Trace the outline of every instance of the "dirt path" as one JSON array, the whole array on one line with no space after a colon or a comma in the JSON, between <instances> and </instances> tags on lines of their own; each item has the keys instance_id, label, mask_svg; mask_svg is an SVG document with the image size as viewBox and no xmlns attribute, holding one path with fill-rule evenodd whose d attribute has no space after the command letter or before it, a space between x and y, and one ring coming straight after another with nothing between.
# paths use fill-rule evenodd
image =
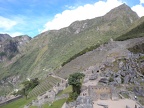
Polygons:
<instances>
[{"instance_id":1,"label":"dirt path","mask_svg":"<svg viewBox=\"0 0 144 108\"><path fill-rule=\"evenodd\" d=\"M135 108L135 105L139 106L135 101L128 99L121 99L117 101L107 100L102 100L94 101L94 105L93 108L102 108L104 107L99 105L99 104L106 105L108 105L108 108L126 108L126 106L130 107L131 108Z\"/></svg>"},{"instance_id":2,"label":"dirt path","mask_svg":"<svg viewBox=\"0 0 144 108\"><path fill-rule=\"evenodd\" d=\"M55 75L51 75L52 77L57 78L61 80L66 81L65 79Z\"/></svg>"}]
</instances>

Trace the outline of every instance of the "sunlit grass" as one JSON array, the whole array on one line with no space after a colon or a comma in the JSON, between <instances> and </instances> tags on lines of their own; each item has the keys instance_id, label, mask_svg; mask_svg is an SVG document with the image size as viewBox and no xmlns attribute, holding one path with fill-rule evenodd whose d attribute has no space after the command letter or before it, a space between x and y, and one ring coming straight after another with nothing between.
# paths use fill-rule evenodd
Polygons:
<instances>
[{"instance_id":1,"label":"sunlit grass","mask_svg":"<svg viewBox=\"0 0 144 108\"><path fill-rule=\"evenodd\" d=\"M33 99L36 99L34 98L25 99L27 98L22 98L20 99L19 99L15 101L10 103L3 106L0 106L0 108L22 108L26 105L30 103Z\"/></svg>"}]
</instances>

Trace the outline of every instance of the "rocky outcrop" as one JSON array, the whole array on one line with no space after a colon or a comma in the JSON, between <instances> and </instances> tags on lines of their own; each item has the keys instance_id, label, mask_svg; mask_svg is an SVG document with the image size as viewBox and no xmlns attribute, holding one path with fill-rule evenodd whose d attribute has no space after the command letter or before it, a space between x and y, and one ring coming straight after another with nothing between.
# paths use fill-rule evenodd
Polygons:
<instances>
[{"instance_id":1,"label":"rocky outcrop","mask_svg":"<svg viewBox=\"0 0 144 108\"><path fill-rule=\"evenodd\" d=\"M21 52L21 47L27 44L31 39L30 37L26 35L20 36L19 36L12 38L10 35L6 34L0 34L0 62L7 60L9 60L14 57L14 56L20 52Z\"/></svg>"},{"instance_id":2,"label":"rocky outcrop","mask_svg":"<svg viewBox=\"0 0 144 108\"><path fill-rule=\"evenodd\" d=\"M0 42L4 42L5 40L12 39L12 37L10 35L6 34L0 34Z\"/></svg>"},{"instance_id":3,"label":"rocky outcrop","mask_svg":"<svg viewBox=\"0 0 144 108\"><path fill-rule=\"evenodd\" d=\"M134 87L133 91L135 94L135 95L139 96L143 96L144 98L144 87Z\"/></svg>"},{"instance_id":4,"label":"rocky outcrop","mask_svg":"<svg viewBox=\"0 0 144 108\"><path fill-rule=\"evenodd\" d=\"M88 96L79 96L76 101L76 108L93 108L93 103L92 99Z\"/></svg>"}]
</instances>

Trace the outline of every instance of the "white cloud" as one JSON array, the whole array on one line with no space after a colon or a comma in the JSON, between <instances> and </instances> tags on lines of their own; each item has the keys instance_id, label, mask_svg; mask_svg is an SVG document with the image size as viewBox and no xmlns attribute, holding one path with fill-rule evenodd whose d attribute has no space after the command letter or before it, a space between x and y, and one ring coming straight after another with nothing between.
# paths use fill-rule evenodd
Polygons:
<instances>
[{"instance_id":1,"label":"white cloud","mask_svg":"<svg viewBox=\"0 0 144 108\"><path fill-rule=\"evenodd\" d=\"M140 4L143 4L144 2L144 0L140 0Z\"/></svg>"},{"instance_id":2,"label":"white cloud","mask_svg":"<svg viewBox=\"0 0 144 108\"><path fill-rule=\"evenodd\" d=\"M5 17L0 16L0 28L4 29L5 30L9 30L10 29L17 24L17 22L9 19L7 18L3 18Z\"/></svg>"},{"instance_id":3,"label":"white cloud","mask_svg":"<svg viewBox=\"0 0 144 108\"><path fill-rule=\"evenodd\" d=\"M144 16L144 8L140 3L139 5L133 6L132 9L134 11L138 14L139 18L140 17Z\"/></svg>"},{"instance_id":4,"label":"white cloud","mask_svg":"<svg viewBox=\"0 0 144 108\"><path fill-rule=\"evenodd\" d=\"M122 2L118 0L107 0L106 2L104 1L99 1L93 4L87 4L83 6L80 6L72 10L66 10L61 13L55 15L54 19L50 21L47 22L44 26L45 29L42 32L49 30L56 29L58 29L69 26L71 23L77 20L81 20L90 19L95 17L102 16L108 12L112 9L122 4Z\"/></svg>"}]
</instances>

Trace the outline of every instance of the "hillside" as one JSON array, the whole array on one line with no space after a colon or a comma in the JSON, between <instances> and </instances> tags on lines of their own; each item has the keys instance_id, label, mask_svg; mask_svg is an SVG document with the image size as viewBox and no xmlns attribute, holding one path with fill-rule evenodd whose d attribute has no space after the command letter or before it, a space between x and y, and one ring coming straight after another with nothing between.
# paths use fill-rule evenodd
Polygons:
<instances>
[{"instance_id":1,"label":"hillside","mask_svg":"<svg viewBox=\"0 0 144 108\"><path fill-rule=\"evenodd\" d=\"M144 17L141 18L132 25L134 26L130 27L130 28L127 32L120 36L121 37L116 38L117 41L121 41L133 38L143 37L144 35Z\"/></svg>"},{"instance_id":2,"label":"hillside","mask_svg":"<svg viewBox=\"0 0 144 108\"><path fill-rule=\"evenodd\" d=\"M4 62L0 63L1 66L0 71L0 78L9 85L9 80L15 86L23 80L28 77L32 78L37 77L41 78L46 77L49 72L53 72L58 70L67 63L81 55L96 48L97 47L101 44L108 42L111 38L115 39L117 37L127 30L133 23L134 22L139 19L138 15L130 9L131 8L124 4L114 9L113 9L105 15L97 18L80 21L77 21L73 23L69 26L65 28L63 28L59 30L52 30L42 33L35 37L36 38L31 39L29 43L24 45L25 46L17 50L21 52L17 54L9 61L11 62Z\"/></svg>"},{"instance_id":3,"label":"hillside","mask_svg":"<svg viewBox=\"0 0 144 108\"><path fill-rule=\"evenodd\" d=\"M41 34L40 34L33 39L31 41L25 48L25 50L21 57L15 62L9 66L8 67L5 73L8 75L20 73L22 77L23 76L28 77L26 76L33 77L43 77L49 72L53 72L53 71L58 69L66 62L75 55L80 56L76 54L84 51L84 53L90 50L93 50L90 48L95 48L101 44L106 42L110 40L111 38L115 38L121 34L129 28L133 22L140 18L136 15L136 13L131 10L127 5L124 4L112 10L105 15L101 17L81 21L77 21L71 24L69 27L63 28L59 30L53 30L45 32Z\"/></svg>"},{"instance_id":4,"label":"hillside","mask_svg":"<svg viewBox=\"0 0 144 108\"><path fill-rule=\"evenodd\" d=\"M10 35L6 34L0 34L0 62L2 62L10 60L15 56L22 51L22 47L32 39L28 36L19 36L12 38Z\"/></svg>"}]
</instances>

